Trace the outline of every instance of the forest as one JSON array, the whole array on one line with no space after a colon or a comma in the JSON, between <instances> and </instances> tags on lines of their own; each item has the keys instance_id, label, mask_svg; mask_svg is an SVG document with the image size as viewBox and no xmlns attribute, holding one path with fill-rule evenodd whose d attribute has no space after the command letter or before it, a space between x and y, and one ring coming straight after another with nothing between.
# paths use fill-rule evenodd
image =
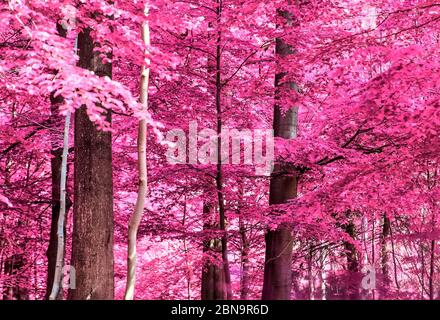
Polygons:
<instances>
[{"instance_id":1,"label":"forest","mask_svg":"<svg viewBox=\"0 0 440 320\"><path fill-rule=\"evenodd\" d=\"M440 67L440 2L425 0L0 0L0 300L440 300Z\"/></svg>"}]
</instances>

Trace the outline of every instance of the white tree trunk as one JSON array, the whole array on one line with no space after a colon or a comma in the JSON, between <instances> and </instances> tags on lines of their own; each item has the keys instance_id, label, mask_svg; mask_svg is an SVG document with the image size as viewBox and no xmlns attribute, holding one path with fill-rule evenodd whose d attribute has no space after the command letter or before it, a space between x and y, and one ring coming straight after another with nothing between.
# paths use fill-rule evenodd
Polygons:
<instances>
[{"instance_id":1,"label":"white tree trunk","mask_svg":"<svg viewBox=\"0 0 440 320\"><path fill-rule=\"evenodd\" d=\"M147 123L145 118L139 121L138 136L138 159L139 181L139 187L135 209L130 219L128 227L128 245L127 268L127 280L125 294L125 300L133 300L135 287L136 271L136 262L137 258L136 251L136 246L137 234L141 219L145 206L145 201L147 194L147 164L146 153L147 131ZM140 100L142 107L142 111L146 111L148 106L149 67L149 59L146 58L142 68L140 83ZM150 44L149 26L147 19L142 26L142 39L147 48ZM148 6L145 9L145 16L148 17Z\"/></svg>"},{"instance_id":2,"label":"white tree trunk","mask_svg":"<svg viewBox=\"0 0 440 320\"><path fill-rule=\"evenodd\" d=\"M58 239L57 246L56 267L54 276L54 280L51 293L49 297L50 300L54 300L57 298L61 285L63 271L64 261L64 224L66 209L66 190L67 168L67 163L69 143L69 134L71 113L69 111L66 116L65 122L63 144L63 149L61 169L60 192L60 211L58 219L57 228L57 235Z\"/></svg>"}]
</instances>

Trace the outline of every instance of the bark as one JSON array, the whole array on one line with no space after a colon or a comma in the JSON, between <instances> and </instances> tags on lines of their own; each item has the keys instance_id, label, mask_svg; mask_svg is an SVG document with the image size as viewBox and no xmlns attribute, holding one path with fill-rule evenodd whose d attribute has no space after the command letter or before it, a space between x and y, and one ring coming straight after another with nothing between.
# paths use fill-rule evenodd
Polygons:
<instances>
[{"instance_id":1,"label":"bark","mask_svg":"<svg viewBox=\"0 0 440 320\"><path fill-rule=\"evenodd\" d=\"M360 284L358 280L358 276L360 271L360 267L357 248L352 243L348 242L344 242L344 246L346 253L347 265L347 269L349 276L347 286L347 293L346 297L350 300L360 300ZM357 237L356 227L351 217L348 217L349 221L344 227L345 231L354 241Z\"/></svg>"},{"instance_id":2,"label":"bark","mask_svg":"<svg viewBox=\"0 0 440 320\"><path fill-rule=\"evenodd\" d=\"M430 265L429 284L429 299L432 300L434 299L434 278L435 258L435 241L433 240L431 242L431 246L430 250L431 252L430 261Z\"/></svg>"},{"instance_id":3,"label":"bark","mask_svg":"<svg viewBox=\"0 0 440 320\"><path fill-rule=\"evenodd\" d=\"M48 261L48 265L46 287L45 299L49 299L50 294L52 290L55 274L57 258L58 242L58 219L60 211L61 187L61 179L63 147L60 144L61 138L59 134L53 134L52 140L51 161L51 175L52 183L51 190L52 212L51 219L50 236L48 248L46 254ZM63 96L55 96L53 91L50 96L51 108L51 127L61 131L61 125L62 119L59 113L59 107L64 101ZM57 28L58 34L62 37L66 37L67 31L62 27L60 23L57 23ZM66 202L65 210L66 216L72 204L72 203L66 190ZM63 251L65 247L66 226L64 222L63 231ZM62 293L61 290L58 294L57 299L62 299Z\"/></svg>"},{"instance_id":4,"label":"bark","mask_svg":"<svg viewBox=\"0 0 440 320\"><path fill-rule=\"evenodd\" d=\"M268 230L265 236L266 248L264 272L264 278L262 300L289 300L291 296L291 287L292 283L291 270L291 264L293 244L293 240L291 226L287 224L282 224L275 230ZM274 168L270 182L269 204L272 205L285 203L289 200L297 196L297 178L296 174L291 172L291 168L289 164L276 162ZM274 136L286 139L292 139L296 136L297 120L297 108L292 108L283 114L280 104L276 103L274 110L274 118L273 122ZM281 39L276 39L276 55L282 57L293 54L292 48ZM276 75L275 85L278 92L276 97L277 101L281 98L280 89L286 85L293 90L298 89L294 83L288 83L282 86L281 81L286 73L280 73ZM278 13L287 19L291 19L289 13L283 12ZM289 90L283 90L287 95Z\"/></svg>"},{"instance_id":5,"label":"bark","mask_svg":"<svg viewBox=\"0 0 440 320\"><path fill-rule=\"evenodd\" d=\"M400 285L398 280L397 261L394 243L393 234L393 230L390 222L390 228L389 226L391 245L392 251L393 265L394 275L394 279L398 292L400 292Z\"/></svg>"},{"instance_id":6,"label":"bark","mask_svg":"<svg viewBox=\"0 0 440 320\"><path fill-rule=\"evenodd\" d=\"M136 262L137 258L136 251L137 234L145 206L145 201L147 194L147 161L146 156L147 134L147 123L145 119L139 121L138 136L138 162L139 180L138 193L134 211L130 219L128 227L128 238L127 271L127 280L125 294L125 300L132 300L134 296L136 273ZM140 83L140 100L143 112L147 112L148 102L149 71L149 61L146 61L142 67ZM146 21L142 27L142 40L146 46L150 46L150 38L148 22ZM146 7L145 14L148 17L148 11Z\"/></svg>"},{"instance_id":7,"label":"bark","mask_svg":"<svg viewBox=\"0 0 440 320\"><path fill-rule=\"evenodd\" d=\"M86 107L82 106L75 114L75 163L74 186L74 208L72 254L72 264L76 271L76 289L69 290L69 299L76 300L92 299L101 300L114 299L113 218L112 151L112 138L111 133L98 130L88 117ZM94 51L95 45L90 35L91 30L87 28L78 35L79 66L92 71L98 76L112 76L111 64L104 64L98 54ZM107 121L111 122L111 115L109 110L106 114Z\"/></svg>"},{"instance_id":8,"label":"bark","mask_svg":"<svg viewBox=\"0 0 440 320\"><path fill-rule=\"evenodd\" d=\"M69 137L70 121L71 115L69 111L66 116L63 143L63 145L60 185L60 209L57 224L57 243L56 262L54 278L52 285L52 290L49 298L50 300L61 299L63 294L60 288L62 285L62 281L64 262L65 236L65 215L67 210L66 191L67 169L67 162L69 143L68 141Z\"/></svg>"},{"instance_id":9,"label":"bark","mask_svg":"<svg viewBox=\"0 0 440 320\"><path fill-rule=\"evenodd\" d=\"M189 263L189 256L188 254L189 252L187 244L187 239L186 234L183 239L183 243L185 258L186 271L187 285L187 299L191 301L191 282L192 274L191 267ZM185 225L187 217L187 200L185 195L183 213L182 225L185 229Z\"/></svg>"},{"instance_id":10,"label":"bark","mask_svg":"<svg viewBox=\"0 0 440 320\"><path fill-rule=\"evenodd\" d=\"M46 291L45 298L48 299L52 290L53 283L56 266L56 259L58 243L57 230L58 219L60 208L60 189L62 154L62 148L56 148L51 150L52 157L51 162L52 188L51 187L52 205L52 212L51 219L50 236L48 248L46 254L48 261L47 277L46 286Z\"/></svg>"},{"instance_id":11,"label":"bark","mask_svg":"<svg viewBox=\"0 0 440 320\"><path fill-rule=\"evenodd\" d=\"M202 273L201 296L201 300L223 300L227 299L227 295L224 259L223 251L228 248L222 246L222 239L208 239L204 241L203 248L204 255L206 260L204 264ZM208 55L207 60L207 65L208 81L211 81L211 75L214 75L212 81L214 87L213 89L215 97L215 104L217 115L217 132L221 126L221 78L220 71L221 63L220 58L219 44L221 40L220 33L217 33L217 38L216 55ZM204 217L204 231L214 230L218 230L220 227L214 216L213 203L206 202L203 207ZM216 184L219 215L219 220L224 219L224 202L222 190L223 186L222 168L219 161L217 168L217 173L215 179ZM221 267L211 260L217 261L219 252L221 256L222 263ZM217 19L220 20L221 8L220 3L218 3ZM220 158L221 137L218 142L218 161ZM208 26L212 27L214 23L210 22Z\"/></svg>"},{"instance_id":12,"label":"bark","mask_svg":"<svg viewBox=\"0 0 440 320\"><path fill-rule=\"evenodd\" d=\"M222 88L221 75L221 31L218 31L217 37L216 54L215 79L215 100L217 116L217 168L216 181L219 215L219 223L220 229L223 233L221 240L221 248L224 273L224 278L226 289L226 299L229 300L233 298L230 271L228 258L227 235L226 224L225 201L223 193L223 182L224 184L222 165L222 155L221 151L222 141L221 133L222 129L222 116L221 93ZM220 22L222 10L222 0L219 0L217 10L217 20Z\"/></svg>"},{"instance_id":13,"label":"bark","mask_svg":"<svg viewBox=\"0 0 440 320\"><path fill-rule=\"evenodd\" d=\"M10 277L8 284L4 285L3 300L28 300L29 297L27 288L23 287L22 283L26 283L28 279L25 279L23 275L20 275L21 271L25 266L25 259L23 254L14 254L5 260L4 265L4 274Z\"/></svg>"},{"instance_id":14,"label":"bark","mask_svg":"<svg viewBox=\"0 0 440 320\"><path fill-rule=\"evenodd\" d=\"M221 251L221 241L218 239L208 239L204 241L203 251L205 260L202 272L201 297L202 300L226 300L226 288L224 278L224 268L211 260L213 259L218 260L218 256ZM218 227L213 218L212 205L205 202L203 209L204 223L203 230L208 231L218 229Z\"/></svg>"},{"instance_id":15,"label":"bark","mask_svg":"<svg viewBox=\"0 0 440 320\"><path fill-rule=\"evenodd\" d=\"M388 265L389 263L388 240L387 240L390 235L390 220L384 213L383 220L382 236L381 243L381 266L384 284L381 289L381 294L382 296L386 294L387 288L391 282L389 271L389 267Z\"/></svg>"},{"instance_id":16,"label":"bark","mask_svg":"<svg viewBox=\"0 0 440 320\"><path fill-rule=\"evenodd\" d=\"M314 300L314 289L315 283L314 285L313 268L313 257L314 259L313 250L313 244L312 242L309 246L308 251L309 251L307 255L307 268L308 292L308 296L309 300Z\"/></svg>"},{"instance_id":17,"label":"bark","mask_svg":"<svg viewBox=\"0 0 440 320\"><path fill-rule=\"evenodd\" d=\"M318 261L319 261L318 282L319 283L317 287L316 286L315 299L318 300L324 300L324 299L326 295L325 289L326 285L325 280L325 258L326 260L325 251L325 247L319 250L319 257Z\"/></svg>"},{"instance_id":18,"label":"bark","mask_svg":"<svg viewBox=\"0 0 440 320\"><path fill-rule=\"evenodd\" d=\"M250 267L249 259L250 243L246 231L245 226L242 220L241 215L239 215L239 231L241 239L241 272L240 295L240 300L248 300L249 294L250 275L249 271Z\"/></svg>"}]
</instances>

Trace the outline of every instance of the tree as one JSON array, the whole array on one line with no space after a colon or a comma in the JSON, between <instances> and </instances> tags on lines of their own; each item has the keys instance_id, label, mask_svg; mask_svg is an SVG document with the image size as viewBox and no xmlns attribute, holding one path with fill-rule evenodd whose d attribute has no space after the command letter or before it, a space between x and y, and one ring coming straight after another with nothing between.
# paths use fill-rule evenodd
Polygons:
<instances>
[{"instance_id":1,"label":"tree","mask_svg":"<svg viewBox=\"0 0 440 320\"><path fill-rule=\"evenodd\" d=\"M61 194L62 184L66 189L66 184L61 182L63 178L66 179L67 175L67 158L63 164L63 151L69 148L68 144L64 143L60 146L59 136L58 132L53 135L51 155L52 155L51 164L52 185L51 189L52 205L52 213L49 243L46 254L48 261L48 266L46 286L46 293L45 298L48 300L51 294L55 277L57 266L57 262L62 264L57 269L63 268L64 259L57 259L57 253L61 250L59 246L59 240L63 239L62 250L65 250L65 240L66 231L65 220L63 217L63 237L58 236L58 228L62 197ZM50 95L51 107L51 120L56 128L60 130L61 117L59 115L59 107L63 104L64 100L62 96L55 96L55 91ZM72 204L69 195L67 193L63 195L65 203L62 211L67 214ZM66 29L59 23L57 23L57 30L60 36L65 38L67 34ZM62 291L59 291L58 298L62 299ZM70 123L67 127L67 136L69 133ZM69 124L70 122L70 113L69 115Z\"/></svg>"},{"instance_id":2,"label":"tree","mask_svg":"<svg viewBox=\"0 0 440 320\"><path fill-rule=\"evenodd\" d=\"M72 265L76 273L76 288L69 291L69 299L76 300L95 299L93 300L114 299L114 282L113 231L114 225L113 212L112 145L112 136L110 132L101 132L89 118L87 108L83 106L75 112L75 162L74 185L74 213L72 255ZM103 60L91 35L91 28L85 28L78 36L79 66L94 72L97 76L106 77L111 77L112 73L111 64ZM109 123L111 119L111 111L103 109L103 113Z\"/></svg>"},{"instance_id":3,"label":"tree","mask_svg":"<svg viewBox=\"0 0 440 320\"><path fill-rule=\"evenodd\" d=\"M291 264L293 243L292 232L292 228L287 224L282 224L275 230L268 230L265 236L266 244L266 252L264 272L264 281L262 299L267 300L289 300L291 293ZM270 205L282 204L297 196L297 178L292 166L288 163L279 163L275 163L270 182L269 201ZM297 109L294 107L283 108L279 105L275 105L273 122L274 136L286 139L292 139L296 136L297 126ZM289 90L285 90L286 86L291 90L297 90L296 84L292 82L285 82L286 73L277 73L275 86L279 88L277 94L289 94ZM283 39L277 39L276 44L276 55L283 57L293 54L293 50L291 46L285 43ZM291 22L292 18L287 11L279 11L280 16ZM281 97L277 96L278 102Z\"/></svg>"},{"instance_id":4,"label":"tree","mask_svg":"<svg viewBox=\"0 0 440 320\"><path fill-rule=\"evenodd\" d=\"M138 159L139 181L139 189L134 212L129 222L128 239L127 268L128 269L126 290L125 295L125 300L132 300L134 296L135 282L136 262L137 258L136 253L136 244L137 234L141 220L145 205L145 199L147 195L147 160L146 156L147 132L147 119L143 119L139 121L138 136ZM140 85L140 102L142 106L141 111L146 112L148 107L148 96L149 76L150 72L149 67L149 59L146 58L146 60L142 67ZM150 46L150 34L148 22L147 21L143 23L141 33L143 42L147 48ZM145 14L148 18L148 7L145 7ZM144 52L147 56L148 51Z\"/></svg>"}]
</instances>

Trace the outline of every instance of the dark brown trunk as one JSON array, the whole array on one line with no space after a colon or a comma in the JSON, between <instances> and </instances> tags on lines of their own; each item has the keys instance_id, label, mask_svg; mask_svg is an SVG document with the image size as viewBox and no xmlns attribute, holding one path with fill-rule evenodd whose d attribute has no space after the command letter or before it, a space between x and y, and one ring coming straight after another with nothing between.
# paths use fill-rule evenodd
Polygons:
<instances>
[{"instance_id":1,"label":"dark brown trunk","mask_svg":"<svg viewBox=\"0 0 440 320\"><path fill-rule=\"evenodd\" d=\"M430 250L431 252L430 261L430 265L429 284L429 299L432 300L434 299L434 278L435 258L435 241L433 240L431 242L431 246Z\"/></svg>"},{"instance_id":2,"label":"dark brown trunk","mask_svg":"<svg viewBox=\"0 0 440 320\"><path fill-rule=\"evenodd\" d=\"M390 222L390 228L389 226L391 245L392 251L393 265L394 275L394 279L398 292L400 292L400 285L398 280L397 261L394 243L393 234L393 230Z\"/></svg>"},{"instance_id":3,"label":"dark brown trunk","mask_svg":"<svg viewBox=\"0 0 440 320\"><path fill-rule=\"evenodd\" d=\"M265 236L266 248L262 300L289 300L291 296L291 263L293 244L293 240L291 226L287 224L282 224L275 230L268 230ZM270 190L269 201L270 205L282 204L297 196L297 176L291 169L289 164L277 162L276 161L270 182ZM273 122L274 136L286 139L292 139L296 137L297 119L297 107L290 108L287 112L283 113L279 104L277 102L274 109L274 118ZM297 86L293 83L280 84L286 73L280 73L276 75L275 85L277 91L276 100L280 99L282 94L288 94L289 90L296 90ZM276 56L284 57L294 53L292 48L281 39L276 39ZM286 12L279 12L280 15L288 20L291 20L290 14Z\"/></svg>"},{"instance_id":4,"label":"dark brown trunk","mask_svg":"<svg viewBox=\"0 0 440 320\"><path fill-rule=\"evenodd\" d=\"M229 300L233 298L232 293L232 288L228 257L227 236L226 224L225 201L223 193L223 183L224 183L222 167L222 155L221 151L222 141L221 133L222 129L222 116L221 93L222 88L221 77L221 31L219 30L217 36L215 78L215 100L217 116L217 170L216 181L219 215L219 223L220 229L223 233L221 240L221 246L222 258L224 273L224 278L226 289L226 299ZM222 11L222 0L217 1L218 6L217 11L217 26L219 29Z\"/></svg>"},{"instance_id":5,"label":"dark brown trunk","mask_svg":"<svg viewBox=\"0 0 440 320\"><path fill-rule=\"evenodd\" d=\"M347 263L348 279L346 294L346 298L349 300L359 300L360 296L360 283L358 278L360 270L358 252L354 244L348 242L344 242L344 246L346 254ZM348 217L349 221L344 227L345 231L354 241L357 237L356 227L351 217ZM347 213L350 215L352 213Z\"/></svg>"},{"instance_id":6,"label":"dark brown trunk","mask_svg":"<svg viewBox=\"0 0 440 320\"><path fill-rule=\"evenodd\" d=\"M240 295L240 300L247 300L249 297L249 288L250 280L249 267L250 269L249 262L249 256L250 244L247 235L245 227L240 215L240 223L239 230L241 238L241 272Z\"/></svg>"},{"instance_id":7,"label":"dark brown trunk","mask_svg":"<svg viewBox=\"0 0 440 320\"><path fill-rule=\"evenodd\" d=\"M313 267L313 257L314 259L313 250L313 244L312 242L309 246L307 257L307 271L308 289L307 291L309 300L313 300L314 298L314 286Z\"/></svg>"},{"instance_id":8,"label":"dark brown trunk","mask_svg":"<svg viewBox=\"0 0 440 320\"><path fill-rule=\"evenodd\" d=\"M390 220L384 213L383 219L383 223L381 243L381 266L384 285L380 289L380 293L382 297L386 295L387 288L391 282L389 271L389 254L387 244L388 246L388 238L390 235Z\"/></svg>"},{"instance_id":9,"label":"dark brown trunk","mask_svg":"<svg viewBox=\"0 0 440 320\"><path fill-rule=\"evenodd\" d=\"M92 299L99 300L114 299L114 269L113 246L113 197L112 174L112 133L99 131L89 119L85 105L75 112L75 161L74 184L74 207L72 257L72 265L76 271L76 289L69 290L69 299L76 300ZM90 29L85 29L78 35L79 66L92 71L98 76L112 76L111 64L103 64L98 53L94 52L95 46L90 35ZM107 121L111 120L110 112L106 112Z\"/></svg>"},{"instance_id":10,"label":"dark brown trunk","mask_svg":"<svg viewBox=\"0 0 440 320\"><path fill-rule=\"evenodd\" d=\"M22 270L25 266L25 260L23 254L15 254L5 260L4 265L4 274L10 277L10 282L4 286L3 296L3 300L28 300L29 298L28 290L23 284L27 283L29 279L25 276L20 274Z\"/></svg>"},{"instance_id":11,"label":"dark brown trunk","mask_svg":"<svg viewBox=\"0 0 440 320\"><path fill-rule=\"evenodd\" d=\"M216 262L221 261L220 252L221 254L221 241L218 239L211 239L209 238L204 241L203 251L204 255L204 263L202 272L201 295L202 300L226 300L226 294L224 276L224 268ZM204 231L218 230L218 226L215 222L215 216L212 210L212 205L205 203L203 208L204 224Z\"/></svg>"}]
</instances>

